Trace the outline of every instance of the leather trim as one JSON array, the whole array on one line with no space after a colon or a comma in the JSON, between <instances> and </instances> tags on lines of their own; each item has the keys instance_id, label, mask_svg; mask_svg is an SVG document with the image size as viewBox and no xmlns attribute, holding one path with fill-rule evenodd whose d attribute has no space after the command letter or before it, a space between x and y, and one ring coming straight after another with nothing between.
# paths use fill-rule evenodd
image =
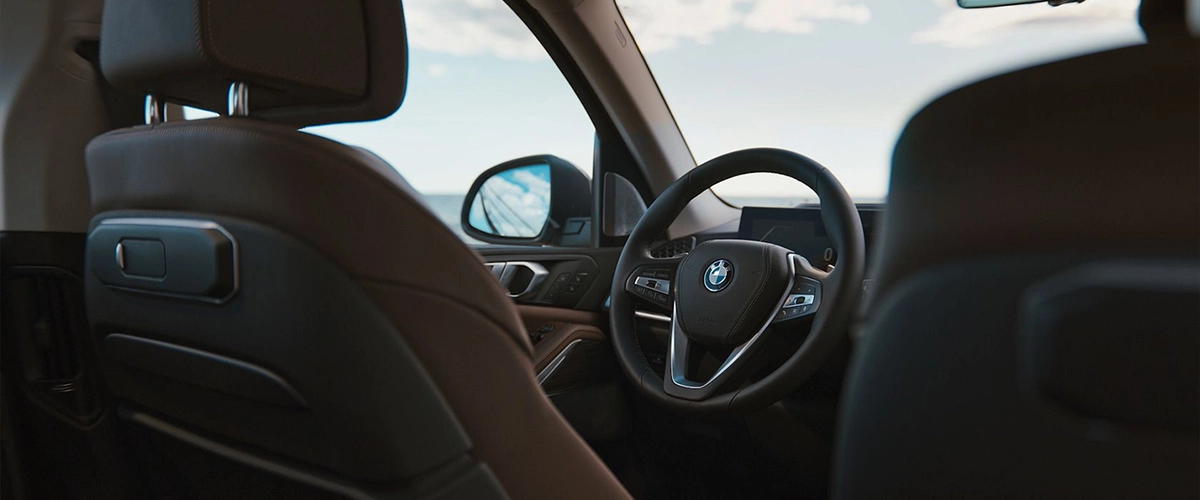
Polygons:
<instances>
[{"instance_id":1,"label":"leather trim","mask_svg":"<svg viewBox=\"0 0 1200 500\"><path fill-rule=\"evenodd\" d=\"M534 332L546 324L554 326L554 330L545 334L544 338L534 346L533 355L534 373L539 373L572 342L576 340L587 340L608 341L607 335L603 332L607 322L605 317L598 313L551 307L519 305L518 312L528 331Z\"/></svg>"},{"instance_id":2,"label":"leather trim","mask_svg":"<svg viewBox=\"0 0 1200 500\"><path fill-rule=\"evenodd\" d=\"M531 305L517 304L517 311L526 329L532 329L549 322L574 323L590 325L603 331L607 331L608 321L607 315L600 313L563 308Z\"/></svg>"},{"instance_id":3,"label":"leather trim","mask_svg":"<svg viewBox=\"0 0 1200 500\"><path fill-rule=\"evenodd\" d=\"M556 326L555 330L547 334L544 339L534 347L534 372L539 373L547 367L551 361L576 340L586 340L607 341L607 337L598 329L590 325L570 324L561 324Z\"/></svg>"}]
</instances>

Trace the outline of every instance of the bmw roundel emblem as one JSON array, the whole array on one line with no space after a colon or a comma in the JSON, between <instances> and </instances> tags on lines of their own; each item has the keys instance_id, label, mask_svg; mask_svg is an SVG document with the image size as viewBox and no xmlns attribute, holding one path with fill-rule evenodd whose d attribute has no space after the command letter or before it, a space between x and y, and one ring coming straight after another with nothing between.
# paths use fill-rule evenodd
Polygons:
<instances>
[{"instance_id":1,"label":"bmw roundel emblem","mask_svg":"<svg viewBox=\"0 0 1200 500\"><path fill-rule=\"evenodd\" d=\"M718 292L725 288L730 282L733 276L733 267L730 261L723 259L718 259L709 265L703 276L703 281L705 288L711 292Z\"/></svg>"}]
</instances>

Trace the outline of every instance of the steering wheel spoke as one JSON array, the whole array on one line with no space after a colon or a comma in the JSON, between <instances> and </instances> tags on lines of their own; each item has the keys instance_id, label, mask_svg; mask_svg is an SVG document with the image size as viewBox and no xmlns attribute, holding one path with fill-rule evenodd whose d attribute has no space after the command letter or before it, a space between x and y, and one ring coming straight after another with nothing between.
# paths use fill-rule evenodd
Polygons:
<instances>
[{"instance_id":1,"label":"steering wheel spoke","mask_svg":"<svg viewBox=\"0 0 1200 500\"><path fill-rule=\"evenodd\" d=\"M778 323L816 314L821 305L823 283L829 277L829 273L814 268L805 257L797 254L792 254L793 281L789 293L778 310L772 322Z\"/></svg>"},{"instance_id":2,"label":"steering wheel spoke","mask_svg":"<svg viewBox=\"0 0 1200 500\"><path fill-rule=\"evenodd\" d=\"M689 374L694 351L698 344L689 338L680 325L677 309L673 307L671 329L663 388L665 393L682 399L699 401L711 397L739 375L754 346L766 329L766 325L747 341L733 348L726 358L705 381L694 381Z\"/></svg>"},{"instance_id":3,"label":"steering wheel spoke","mask_svg":"<svg viewBox=\"0 0 1200 500\"><path fill-rule=\"evenodd\" d=\"M678 306L672 306L672 322L670 342L668 352L664 390L667 394L684 399L701 400L710 397L739 375L740 369L753 354L752 349L772 324L815 313L820 300L821 282L827 275L813 268L804 257L794 254L788 254L788 264L791 275L786 291L776 304L776 315L765 321L749 339L733 348L726 358L706 381L696 382L689 377L689 363L695 343L684 330L679 319Z\"/></svg>"}]
</instances>

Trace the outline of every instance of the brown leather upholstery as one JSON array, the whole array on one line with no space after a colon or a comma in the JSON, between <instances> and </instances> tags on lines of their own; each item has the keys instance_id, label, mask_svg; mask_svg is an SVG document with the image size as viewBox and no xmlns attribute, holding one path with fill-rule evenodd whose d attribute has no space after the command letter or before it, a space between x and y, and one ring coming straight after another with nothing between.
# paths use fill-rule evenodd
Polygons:
<instances>
[{"instance_id":1,"label":"brown leather upholstery","mask_svg":"<svg viewBox=\"0 0 1200 500\"><path fill-rule=\"evenodd\" d=\"M307 241L353 276L423 287L442 295L460 300L509 330L510 340L527 353L530 349L510 300L485 270L479 257L454 236L419 200L396 171L372 154L290 128L243 119L221 118L123 129L97 137L87 148L93 207L96 212L124 209L153 209L207 212L255 220ZM448 265L400 266L385 255L404 257L425 255L428 260L440 259ZM358 183L355 189L341 187L350 182ZM481 263L469 267L462 262Z\"/></svg>"},{"instance_id":2,"label":"brown leather upholstery","mask_svg":"<svg viewBox=\"0 0 1200 500\"><path fill-rule=\"evenodd\" d=\"M126 266L109 245L89 244L87 291L90 325L106 351L106 374L128 420L153 430L152 437L134 439L136 451L173 482L199 482L184 495L201 497L291 496L282 481L305 482L308 496L355 490L366 496L438 498L495 497L498 486L510 498L622 498L628 494L554 408L535 380L530 343L510 300L473 252L427 209L398 173L375 155L284 126L376 119L393 113L404 95L406 64L404 20L398 0L323 1L319 0L106 0L100 53L103 71L118 88L222 112L230 81L249 86L249 116L135 127L103 134L88 145L86 158L94 210L93 235L105 221L204 219L222 224L236 243L231 280L241 286L226 302L202 303L119 288L99 277L102 266ZM203 376L231 372L215 358L245 364L292 389L300 402L292 408L240 396L252 393ZM165 268L168 276L189 265L188 254L168 247ZM166 366L148 346L163 346L193 368Z\"/></svg>"},{"instance_id":3,"label":"brown leather upholstery","mask_svg":"<svg viewBox=\"0 0 1200 500\"><path fill-rule=\"evenodd\" d=\"M356 280L381 312L389 318L425 367L475 445L471 454L490 467L511 498L622 498L628 494L555 410L534 379L530 345L511 302L474 254L419 202L396 172L373 155L289 128L242 119L218 119L122 129L94 139L86 155L95 211L102 216L107 211L133 209L219 215L255 222L278 229L312 246Z\"/></svg>"}]
</instances>

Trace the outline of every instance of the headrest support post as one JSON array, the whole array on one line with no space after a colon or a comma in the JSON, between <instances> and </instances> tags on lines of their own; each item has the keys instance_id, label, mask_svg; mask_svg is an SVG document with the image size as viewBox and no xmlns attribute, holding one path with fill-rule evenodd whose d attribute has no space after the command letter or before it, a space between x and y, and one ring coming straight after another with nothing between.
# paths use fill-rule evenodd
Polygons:
<instances>
[{"instance_id":1,"label":"headrest support post","mask_svg":"<svg viewBox=\"0 0 1200 500\"><path fill-rule=\"evenodd\" d=\"M227 114L232 117L243 116L249 116L250 112L248 104L248 87L244 82L236 81L229 85L227 103Z\"/></svg>"},{"instance_id":2,"label":"headrest support post","mask_svg":"<svg viewBox=\"0 0 1200 500\"><path fill-rule=\"evenodd\" d=\"M145 124L150 125L156 125L166 122L166 108L165 103L161 97L155 94L147 94L145 98L144 111L144 116Z\"/></svg>"},{"instance_id":3,"label":"headrest support post","mask_svg":"<svg viewBox=\"0 0 1200 500\"><path fill-rule=\"evenodd\" d=\"M191 108L297 127L381 119L392 114L400 105L406 85L407 60L406 37L401 0L233 0L103 0L100 52L101 72L113 86L136 95L155 94L161 108L166 101L184 103ZM248 87L253 86L254 108L248 106Z\"/></svg>"}]
</instances>

